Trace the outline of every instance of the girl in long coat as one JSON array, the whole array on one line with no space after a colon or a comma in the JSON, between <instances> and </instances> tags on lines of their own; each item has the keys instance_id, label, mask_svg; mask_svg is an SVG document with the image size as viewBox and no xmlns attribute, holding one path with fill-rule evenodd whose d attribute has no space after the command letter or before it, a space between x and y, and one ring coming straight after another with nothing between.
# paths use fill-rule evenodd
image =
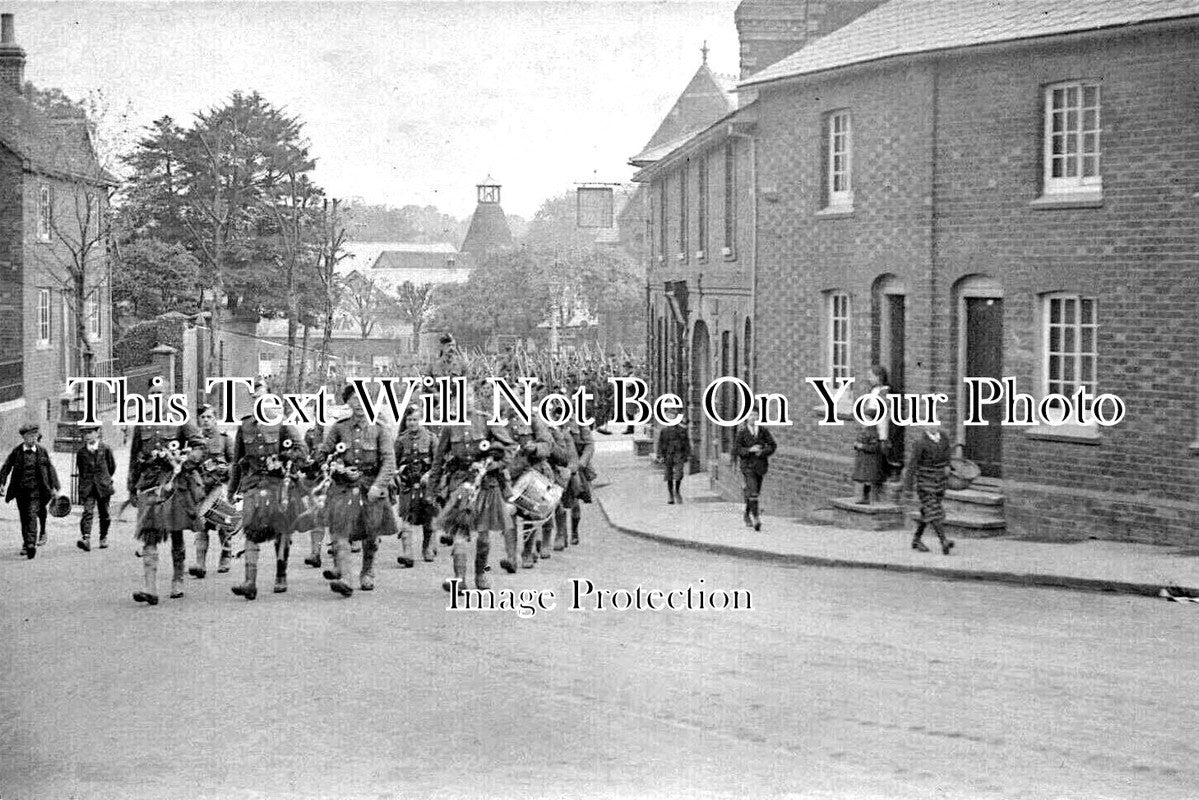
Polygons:
<instances>
[{"instance_id":1,"label":"girl in long coat","mask_svg":"<svg viewBox=\"0 0 1199 800\"><path fill-rule=\"evenodd\" d=\"M855 453L855 464L852 479L861 484L859 503L866 505L870 504L872 494L876 501L882 497L882 487L887 475L887 465L883 442L880 438L878 425L862 425L854 445ZM877 401L870 400L863 403L863 411L867 414L874 414L877 407Z\"/></svg>"}]
</instances>

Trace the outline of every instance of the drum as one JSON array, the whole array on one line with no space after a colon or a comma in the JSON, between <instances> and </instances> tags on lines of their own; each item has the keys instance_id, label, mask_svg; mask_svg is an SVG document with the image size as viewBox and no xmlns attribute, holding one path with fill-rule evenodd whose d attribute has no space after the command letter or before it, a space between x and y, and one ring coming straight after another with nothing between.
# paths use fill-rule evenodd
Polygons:
<instances>
[{"instance_id":1,"label":"drum","mask_svg":"<svg viewBox=\"0 0 1199 800\"><path fill-rule=\"evenodd\" d=\"M563 488L535 470L530 469L518 478L512 487L513 495L507 500L515 506L519 515L533 519L543 519L551 515L562 498Z\"/></svg>"},{"instance_id":2,"label":"drum","mask_svg":"<svg viewBox=\"0 0 1199 800\"><path fill-rule=\"evenodd\" d=\"M223 533L230 533L242 525L242 515L235 505L224 498L218 498L203 514L204 520Z\"/></svg>"}]
</instances>

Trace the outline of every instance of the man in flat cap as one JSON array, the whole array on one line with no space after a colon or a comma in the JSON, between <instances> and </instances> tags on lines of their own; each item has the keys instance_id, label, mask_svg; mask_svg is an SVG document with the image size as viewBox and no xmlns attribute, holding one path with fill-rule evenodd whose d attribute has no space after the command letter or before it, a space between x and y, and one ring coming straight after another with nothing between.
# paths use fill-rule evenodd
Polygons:
<instances>
[{"instance_id":1,"label":"man in flat cap","mask_svg":"<svg viewBox=\"0 0 1199 800\"><path fill-rule=\"evenodd\" d=\"M77 451L75 461L76 473L78 477L78 495L83 508L80 524L80 538L76 545L86 552L91 550L91 535L93 519L97 511L99 518L99 548L106 548L110 524L109 502L114 493L113 476L116 470L116 462L111 448L101 440L100 427L83 428L84 441Z\"/></svg>"},{"instance_id":2,"label":"man in flat cap","mask_svg":"<svg viewBox=\"0 0 1199 800\"><path fill-rule=\"evenodd\" d=\"M59 494L60 483L49 453L38 443L41 438L38 424L26 423L19 428L23 442L12 450L0 471L0 488L7 482L6 503L16 499L21 522L24 546L21 553L29 559L35 558L38 545L44 545L46 540L46 523L48 502Z\"/></svg>"}]
</instances>

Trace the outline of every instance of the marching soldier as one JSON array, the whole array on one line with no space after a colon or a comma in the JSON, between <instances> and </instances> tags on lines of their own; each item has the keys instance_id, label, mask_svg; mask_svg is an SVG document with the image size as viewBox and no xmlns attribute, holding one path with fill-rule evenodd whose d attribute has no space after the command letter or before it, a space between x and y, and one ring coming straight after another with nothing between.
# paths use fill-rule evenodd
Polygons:
<instances>
[{"instance_id":1,"label":"marching soldier","mask_svg":"<svg viewBox=\"0 0 1199 800\"><path fill-rule=\"evenodd\" d=\"M304 563L308 566L319 569L322 565L321 550L326 533L326 528L323 509L319 504L324 500L310 493L306 501L313 513L303 515L303 526L312 525L309 530L311 551L310 555L304 558ZM315 457L319 452L324 436L324 430L318 425L314 425L305 433L305 443L309 453Z\"/></svg>"},{"instance_id":2,"label":"marching soldier","mask_svg":"<svg viewBox=\"0 0 1199 800\"><path fill-rule=\"evenodd\" d=\"M91 549L91 535L93 518L98 510L99 522L99 545L101 549L108 548L107 539L110 528L110 516L109 501L114 493L113 476L116 470L116 462L111 448L101 440L99 427L89 427L84 430L84 442L77 451L75 465L78 478L78 494L83 506L80 524L81 537L76 546L88 553Z\"/></svg>"},{"instance_id":3,"label":"marching soldier","mask_svg":"<svg viewBox=\"0 0 1199 800\"><path fill-rule=\"evenodd\" d=\"M45 544L47 507L50 500L59 494L60 486L58 476L48 452L38 444L41 438L38 425L34 423L27 423L18 430L24 441L12 450L0 471L0 487L8 480L5 502L16 499L22 528L23 540L22 554L28 559L34 559L37 547Z\"/></svg>"},{"instance_id":4,"label":"marching soldier","mask_svg":"<svg viewBox=\"0 0 1199 800\"><path fill-rule=\"evenodd\" d=\"M215 407L204 403L198 410L199 437L204 440L206 453L205 470L206 491L211 491L229 478L235 457L234 439L217 428ZM227 573L230 568L231 553L228 534L199 517L195 522L195 565L187 571L195 578L202 579L206 576L206 561L211 530L217 532L221 549L218 562L218 573Z\"/></svg>"},{"instance_id":5,"label":"marching soldier","mask_svg":"<svg viewBox=\"0 0 1199 800\"><path fill-rule=\"evenodd\" d=\"M287 572L292 524L300 511L302 490L297 474L307 460L304 442L298 430L293 425L263 425L252 415L247 415L242 421L235 438L233 476L230 482L236 493L243 495L243 528L246 540L244 582L230 588L234 594L253 601L258 596L256 583L260 545L274 540L276 555L276 573L273 591L280 594L287 591ZM266 392L265 382L257 381L254 387L254 395L257 399Z\"/></svg>"},{"instance_id":6,"label":"marching soldier","mask_svg":"<svg viewBox=\"0 0 1199 800\"><path fill-rule=\"evenodd\" d=\"M351 542L361 542L362 561L359 588L364 591L374 590L374 562L378 547L378 537L395 534L398 528L394 510L389 501L388 490L395 471L395 447L392 434L385 426L367 422L363 406L352 386L346 386L341 396L351 409L351 416L334 424L321 447L321 454L330 461L329 468L332 479L326 499L326 515L333 546L334 568L323 573L333 591L345 597L352 596Z\"/></svg>"},{"instance_id":7,"label":"marching soldier","mask_svg":"<svg viewBox=\"0 0 1199 800\"><path fill-rule=\"evenodd\" d=\"M519 448L510 467L511 477L514 483L528 470L535 470L551 480L554 476L546 461L552 453L554 441L549 429L541 419L534 416L528 425L511 411L508 418L510 435ZM532 534L527 541L522 543L518 539L514 510L510 515L509 524L504 533L506 557L499 563L506 572L514 573L519 549L523 568L529 569L535 564L534 558L536 533Z\"/></svg>"},{"instance_id":8,"label":"marching soldier","mask_svg":"<svg viewBox=\"0 0 1199 800\"><path fill-rule=\"evenodd\" d=\"M422 556L425 562L433 562L436 555L432 523L438 510L427 498L426 485L438 441L428 428L419 423L419 409L414 405L406 409L395 446L397 514L400 520L400 534L403 551L396 561L405 568L414 567L414 561L412 537L416 534L408 526L417 526L422 532Z\"/></svg>"},{"instance_id":9,"label":"marching soldier","mask_svg":"<svg viewBox=\"0 0 1199 800\"><path fill-rule=\"evenodd\" d=\"M187 441L187 428L159 423L135 426L130 441L130 460L127 483L129 500L138 510L135 537L142 545L140 552L143 563L144 590L132 594L135 601L156 605L158 601L157 586L158 545L169 539L171 543L173 571L171 597L181 597L185 556L183 529L174 525L180 515L175 508L175 503L186 503L185 497L175 498L175 477L181 473ZM161 393L162 389L152 382L147 394Z\"/></svg>"},{"instance_id":10,"label":"marching soldier","mask_svg":"<svg viewBox=\"0 0 1199 800\"><path fill-rule=\"evenodd\" d=\"M591 462L593 458L595 447L593 434L590 426L583 425L572 419L565 427L575 446L577 457L577 470L573 476L575 501L571 511L571 525L570 544L579 545L579 528L581 523L582 503L592 503L591 485L595 475Z\"/></svg>"},{"instance_id":11,"label":"marching soldier","mask_svg":"<svg viewBox=\"0 0 1199 800\"><path fill-rule=\"evenodd\" d=\"M507 480L504 473L509 448L514 448L514 443L505 428L487 424L488 414L476 407L478 393L467 387L469 425L445 426L440 435L429 480L431 486L439 486L444 474L447 498L442 516L445 529L453 538L452 554L454 575L460 589L465 589L473 537L475 583L479 590L491 589L491 583L487 574L492 530L501 533L508 527L508 514L504 498ZM447 579L442 586L448 591L453 591L453 582Z\"/></svg>"}]
</instances>

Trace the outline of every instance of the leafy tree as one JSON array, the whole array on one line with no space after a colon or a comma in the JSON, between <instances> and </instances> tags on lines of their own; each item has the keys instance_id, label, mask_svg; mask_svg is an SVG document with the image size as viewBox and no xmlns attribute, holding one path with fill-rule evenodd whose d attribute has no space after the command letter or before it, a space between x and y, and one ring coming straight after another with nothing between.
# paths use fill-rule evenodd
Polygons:
<instances>
[{"instance_id":1,"label":"leafy tree","mask_svg":"<svg viewBox=\"0 0 1199 800\"><path fill-rule=\"evenodd\" d=\"M415 284L409 281L405 281L396 289L395 300L401 319L412 325L412 351L416 353L419 349L419 338L432 312L435 298L435 286L429 283Z\"/></svg>"},{"instance_id":2,"label":"leafy tree","mask_svg":"<svg viewBox=\"0 0 1199 800\"><path fill-rule=\"evenodd\" d=\"M114 307L127 309L127 313L136 318L148 318L172 310L194 314L198 309L197 297L200 280L200 266L198 260L180 243L169 243L153 237L143 237L122 245L119 251L120 269L114 269L112 293Z\"/></svg>"}]
</instances>

